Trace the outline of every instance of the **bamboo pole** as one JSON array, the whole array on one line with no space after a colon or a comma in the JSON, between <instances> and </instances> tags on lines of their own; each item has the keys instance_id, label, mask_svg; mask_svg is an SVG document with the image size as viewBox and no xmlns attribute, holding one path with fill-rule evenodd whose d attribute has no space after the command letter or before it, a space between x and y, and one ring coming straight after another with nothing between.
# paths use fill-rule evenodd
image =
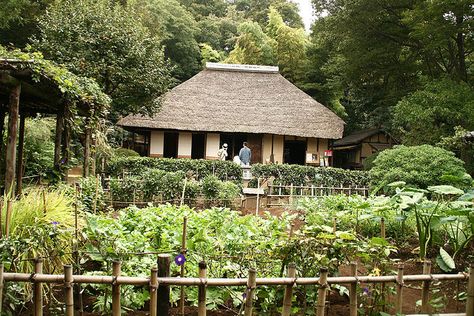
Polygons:
<instances>
[{"instance_id":1,"label":"bamboo pole","mask_svg":"<svg viewBox=\"0 0 474 316\"><path fill-rule=\"evenodd\" d=\"M473 263L470 267L469 272L469 277L467 294L466 309L466 316L474 316L474 265Z\"/></svg>"},{"instance_id":2,"label":"bamboo pole","mask_svg":"<svg viewBox=\"0 0 474 316\"><path fill-rule=\"evenodd\" d=\"M257 188L256 205L256 216L260 215L259 214L260 195L259 193L260 187L260 178L257 178Z\"/></svg>"},{"instance_id":3,"label":"bamboo pole","mask_svg":"<svg viewBox=\"0 0 474 316\"><path fill-rule=\"evenodd\" d=\"M283 301L282 316L290 316L291 314L292 298L293 292L293 288L294 284L290 285L287 285L286 287L284 296ZM288 273L287 271L288 278L292 278L295 279L296 277L296 266L293 262L288 265Z\"/></svg>"},{"instance_id":4,"label":"bamboo pole","mask_svg":"<svg viewBox=\"0 0 474 316\"><path fill-rule=\"evenodd\" d=\"M3 199L0 198L0 239L4 238L3 237L3 225L2 221L3 215L3 209L4 203ZM2 140L0 137L0 147L1 145ZM2 123L0 120L0 124ZM1 133L0 136L1 137L2 137ZM0 312L1 314L1 309ZM0 162L1 164L1 160Z\"/></svg>"},{"instance_id":5,"label":"bamboo pole","mask_svg":"<svg viewBox=\"0 0 474 316\"><path fill-rule=\"evenodd\" d=\"M385 220L383 216L381 219L381 238L385 239L386 237L386 231Z\"/></svg>"},{"instance_id":6,"label":"bamboo pole","mask_svg":"<svg viewBox=\"0 0 474 316\"><path fill-rule=\"evenodd\" d=\"M404 284L403 277L404 264L399 262L398 266L398 270L396 282L397 283L396 287L397 289L396 293L395 310L396 313L402 314L403 293L403 282Z\"/></svg>"},{"instance_id":7,"label":"bamboo pole","mask_svg":"<svg viewBox=\"0 0 474 316\"><path fill-rule=\"evenodd\" d=\"M252 269L249 270L249 274L247 282L247 286L246 295L245 301L244 316L250 316L252 315L253 305L253 301L255 292L256 284L256 270L252 268Z\"/></svg>"},{"instance_id":8,"label":"bamboo pole","mask_svg":"<svg viewBox=\"0 0 474 316\"><path fill-rule=\"evenodd\" d=\"M350 316L357 316L357 309L358 305L357 300L357 283L351 283L350 286L349 296L350 302ZM355 262L351 262L351 276L357 277L357 263Z\"/></svg>"},{"instance_id":9,"label":"bamboo pole","mask_svg":"<svg viewBox=\"0 0 474 316\"><path fill-rule=\"evenodd\" d=\"M4 267L3 263L0 263L0 316L2 313L3 297L4 279ZM2 123L1 121L0 123Z\"/></svg>"},{"instance_id":10,"label":"bamboo pole","mask_svg":"<svg viewBox=\"0 0 474 316\"><path fill-rule=\"evenodd\" d=\"M207 276L206 270L207 268L206 263L202 260L199 264L199 277L203 282L203 284L199 286L198 291L198 316L206 316L206 287L205 280Z\"/></svg>"},{"instance_id":11,"label":"bamboo pole","mask_svg":"<svg viewBox=\"0 0 474 316\"><path fill-rule=\"evenodd\" d=\"M155 267L151 269L150 288L150 316L156 316L157 314L157 297L158 279L157 281L158 275L158 269Z\"/></svg>"},{"instance_id":12,"label":"bamboo pole","mask_svg":"<svg viewBox=\"0 0 474 316\"><path fill-rule=\"evenodd\" d=\"M320 278L319 283L320 285L318 291L316 310L316 316L324 316L325 310L326 297L327 293L328 285L327 281L328 269L325 267L321 267L320 270Z\"/></svg>"},{"instance_id":13,"label":"bamboo pole","mask_svg":"<svg viewBox=\"0 0 474 316\"><path fill-rule=\"evenodd\" d=\"M169 285L159 284L157 294L158 298L157 309L157 316L168 316L169 312L170 288ZM171 256L168 254L160 254L157 259L158 269L158 277L170 277L170 262Z\"/></svg>"},{"instance_id":14,"label":"bamboo pole","mask_svg":"<svg viewBox=\"0 0 474 316\"><path fill-rule=\"evenodd\" d=\"M187 217L184 217L183 220L182 239L181 250L181 254L185 255L187 251L186 248L187 228ZM185 303L185 291L184 286L181 286L180 291L180 304L179 302L180 307L180 311L181 315L185 315L184 307ZM180 277L183 278L185 273L185 267L183 263L180 268Z\"/></svg>"},{"instance_id":15,"label":"bamboo pole","mask_svg":"<svg viewBox=\"0 0 474 316\"><path fill-rule=\"evenodd\" d=\"M429 289L430 285L430 281L423 281L422 292L422 299L421 312L424 313L429 313L429 295L430 291ZM429 260L425 260L423 264L423 274L431 275L431 263Z\"/></svg>"},{"instance_id":16,"label":"bamboo pole","mask_svg":"<svg viewBox=\"0 0 474 316\"><path fill-rule=\"evenodd\" d=\"M42 316L43 314L43 295L42 286L41 282L35 282L33 288L34 286L34 315L37 316ZM42 274L43 272L43 259L39 258L38 257L35 261L35 274Z\"/></svg>"},{"instance_id":17,"label":"bamboo pole","mask_svg":"<svg viewBox=\"0 0 474 316\"><path fill-rule=\"evenodd\" d=\"M66 316L74 316L74 306L73 289L72 285L73 281L72 266L70 265L64 265L64 282L65 294L65 298Z\"/></svg>"},{"instance_id":18,"label":"bamboo pole","mask_svg":"<svg viewBox=\"0 0 474 316\"><path fill-rule=\"evenodd\" d=\"M112 315L115 316L120 316L121 314L120 290L120 285L115 282L112 285ZM113 263L112 270L112 274L114 278L115 279L120 276L121 272L121 262L119 261L114 261Z\"/></svg>"}]
</instances>

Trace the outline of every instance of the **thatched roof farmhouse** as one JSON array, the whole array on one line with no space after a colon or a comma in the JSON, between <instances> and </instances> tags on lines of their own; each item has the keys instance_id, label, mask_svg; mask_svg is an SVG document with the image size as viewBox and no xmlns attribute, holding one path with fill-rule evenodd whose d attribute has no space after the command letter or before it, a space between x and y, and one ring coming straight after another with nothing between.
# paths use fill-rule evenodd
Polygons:
<instances>
[{"instance_id":1,"label":"thatched roof farmhouse","mask_svg":"<svg viewBox=\"0 0 474 316\"><path fill-rule=\"evenodd\" d=\"M238 153L243 141L247 141L252 151L252 162L307 163L319 164L320 157L328 147L330 140L342 138L344 122L334 113L299 89L279 74L278 67L206 63L206 68L190 79L174 88L164 96L161 111L152 117L137 115L131 115L119 120L119 125L143 136L135 138L135 147L142 146L142 154L158 157L197 158L216 159L219 147L224 143L229 143L229 160Z\"/></svg>"}]
</instances>

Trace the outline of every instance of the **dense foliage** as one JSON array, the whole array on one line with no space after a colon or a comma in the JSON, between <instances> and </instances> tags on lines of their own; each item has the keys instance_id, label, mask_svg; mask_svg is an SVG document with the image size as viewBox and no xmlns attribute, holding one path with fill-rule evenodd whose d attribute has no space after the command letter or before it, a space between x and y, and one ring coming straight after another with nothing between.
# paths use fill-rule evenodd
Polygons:
<instances>
[{"instance_id":1,"label":"dense foliage","mask_svg":"<svg viewBox=\"0 0 474 316\"><path fill-rule=\"evenodd\" d=\"M303 185L312 184L318 186L326 186L331 187L335 186L356 187L367 187L370 182L369 174L364 171L345 170L343 169L327 167L328 168L323 168L308 166L281 164L255 164L251 166L252 175L256 178L263 178L268 179L271 177L275 177L275 183L287 185Z\"/></svg>"},{"instance_id":2,"label":"dense foliage","mask_svg":"<svg viewBox=\"0 0 474 316\"><path fill-rule=\"evenodd\" d=\"M129 173L133 175L141 174L143 170L149 168L162 170L172 172L182 171L189 176L199 180L208 175L215 175L221 180L231 180L240 181L242 177L242 170L240 166L230 161L205 160L187 159L157 158L141 157L126 157L115 159L109 162L107 169L108 174L115 177L121 176L125 173Z\"/></svg>"},{"instance_id":3,"label":"dense foliage","mask_svg":"<svg viewBox=\"0 0 474 316\"><path fill-rule=\"evenodd\" d=\"M422 188L426 188L431 185L436 185L442 183L452 184L463 187L470 187L472 184L472 178L467 174L462 161L455 157L454 153L441 148L429 145L413 146L406 146L400 145L392 149L381 152L376 158L370 171L371 181L375 186L386 185L393 182L399 181L403 181L410 185Z\"/></svg>"}]
</instances>

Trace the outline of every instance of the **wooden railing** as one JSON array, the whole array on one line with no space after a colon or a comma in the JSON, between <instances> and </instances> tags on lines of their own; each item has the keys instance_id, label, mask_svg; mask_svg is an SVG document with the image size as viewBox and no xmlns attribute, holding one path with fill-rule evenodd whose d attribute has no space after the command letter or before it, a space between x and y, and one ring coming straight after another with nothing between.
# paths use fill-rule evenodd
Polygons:
<instances>
[{"instance_id":1,"label":"wooden railing","mask_svg":"<svg viewBox=\"0 0 474 316\"><path fill-rule=\"evenodd\" d=\"M323 316L325 312L327 292L331 284L344 284L349 285L349 302L350 316L356 316L358 305L357 287L359 283L396 283L396 291L393 313L402 313L403 291L406 282L419 282L423 283L421 296L422 302L421 313L429 313L429 301L430 283L434 281L457 280L468 280L466 312L458 315L474 316L474 265L470 267L469 273L447 274L430 274L430 262L425 262L424 274L418 275L403 275L403 263L398 264L398 275L380 276L357 276L357 263L351 263L351 276L335 277L329 277L327 268L321 268L319 277L296 277L296 267L292 263L288 267L288 276L277 278L256 278L256 270L250 268L248 278L229 279L225 278L207 278L206 265L203 261L199 265L199 278L192 278L170 277L170 266L171 256L167 254L158 255L158 268L151 268L150 278L121 276L120 262L114 262L112 276L96 276L72 275L72 266L64 265L64 275L42 274L42 260L37 260L34 273L3 273L3 266L0 265L0 300L4 282L29 282L34 284L34 315L43 315L43 300L42 283L50 283L63 284L65 291L65 310L67 316L74 316L74 305L73 284L110 284L112 288L112 315L120 315L121 306L120 295L120 285L148 286L150 293L150 315L168 315L169 311L170 286L197 286L199 290L198 301L198 316L206 315L206 287L235 286L246 286L244 309L244 315L252 315L255 288L259 286L286 286L283 302L282 316L289 316L292 305L293 290L294 286L315 285L319 286L317 302L315 308L316 316Z\"/></svg>"}]
</instances>

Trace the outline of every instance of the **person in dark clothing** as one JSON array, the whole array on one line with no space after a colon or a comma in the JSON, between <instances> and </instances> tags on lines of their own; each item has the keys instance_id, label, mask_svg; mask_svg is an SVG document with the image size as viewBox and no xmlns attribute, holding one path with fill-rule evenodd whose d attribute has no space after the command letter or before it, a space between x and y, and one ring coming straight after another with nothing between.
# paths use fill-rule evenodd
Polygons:
<instances>
[{"instance_id":1,"label":"person in dark clothing","mask_svg":"<svg viewBox=\"0 0 474 316\"><path fill-rule=\"evenodd\" d=\"M248 145L247 142L244 142L243 144L243 148L240 150L239 155L240 160L242 165L246 166L250 165L251 157L251 151L249 147L248 149Z\"/></svg>"}]
</instances>

